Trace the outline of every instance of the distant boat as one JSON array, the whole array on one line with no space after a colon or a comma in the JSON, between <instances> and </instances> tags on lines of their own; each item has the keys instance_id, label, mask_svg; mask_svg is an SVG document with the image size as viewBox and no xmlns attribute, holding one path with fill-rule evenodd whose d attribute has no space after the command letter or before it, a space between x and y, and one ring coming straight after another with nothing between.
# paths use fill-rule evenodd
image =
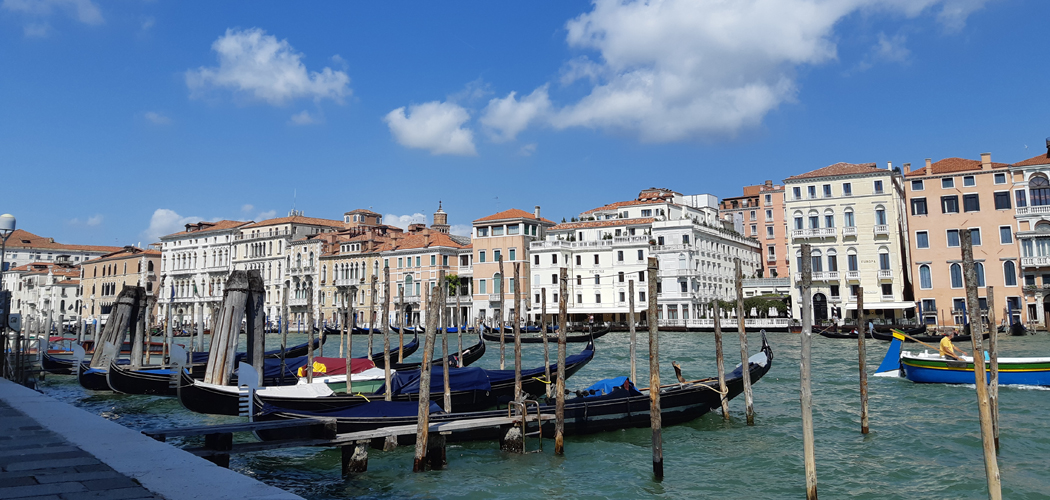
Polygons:
<instances>
[{"instance_id":1,"label":"distant boat","mask_svg":"<svg viewBox=\"0 0 1050 500\"><path fill-rule=\"evenodd\" d=\"M917 383L966 384L975 384L973 357L963 356L959 360L941 357L939 353L928 352L916 353L901 350L904 337L896 332L886 355L876 371L875 376L901 376ZM1050 386L1050 357L999 357L998 362L998 384L1003 385L1019 385ZM990 364L986 362L985 369L990 378Z\"/></svg>"}]
</instances>

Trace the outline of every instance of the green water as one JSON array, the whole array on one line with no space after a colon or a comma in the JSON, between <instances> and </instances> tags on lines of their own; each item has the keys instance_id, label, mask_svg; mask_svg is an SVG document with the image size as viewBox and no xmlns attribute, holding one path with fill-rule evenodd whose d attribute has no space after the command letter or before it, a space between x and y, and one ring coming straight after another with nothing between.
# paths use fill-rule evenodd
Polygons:
<instances>
[{"instance_id":1,"label":"green water","mask_svg":"<svg viewBox=\"0 0 1050 500\"><path fill-rule=\"evenodd\" d=\"M371 452L368 472L346 480L339 473L340 452L333 449L293 449L231 457L232 469L311 499L374 498L625 498L805 498L799 401L799 336L775 332L768 337L774 353L773 369L754 386L756 426L746 426L742 397L731 402L731 422L724 423L717 411L688 424L664 428L665 480L652 481L649 429L635 429L567 439L565 457L554 457L552 440L545 441L543 452L520 455L502 453L495 442L450 445L446 470L412 474L412 448L404 447L392 452ZM928 498L987 499L974 386L919 385L900 379L869 377L871 434L860 435L857 341L814 338L813 392L818 490L822 498L899 499ZM1046 459L1050 454L1050 393L1045 388L1001 388L1001 451L999 459L1004 499L1050 498ZM171 398L86 393L70 377L50 376L41 389L46 393L136 429L237 421L241 419L190 414ZM670 361L679 361L688 379L715 375L714 343L712 334L667 332L660 336L661 376L665 382L675 380ZM597 380L629 373L627 333L612 333L598 340L596 359L567 382L570 388L582 388ZM1005 337L1000 341L1002 355L1050 356L1050 335L1026 337ZM638 373L645 386L648 378L647 336L640 331ZM885 353L889 343L868 340L869 375ZM475 366L494 368L499 366L499 345L489 343L487 353ZM726 335L726 364L739 362L738 335ZM542 345L525 347L523 366L542 365ZM748 336L752 355L760 347L759 335ZM363 337L355 336L354 352L364 352ZM325 353L338 355L338 344L332 340ZM513 360L513 347L508 345L507 360ZM570 344L570 354L581 346ZM476 341L464 339L465 347Z\"/></svg>"}]
</instances>

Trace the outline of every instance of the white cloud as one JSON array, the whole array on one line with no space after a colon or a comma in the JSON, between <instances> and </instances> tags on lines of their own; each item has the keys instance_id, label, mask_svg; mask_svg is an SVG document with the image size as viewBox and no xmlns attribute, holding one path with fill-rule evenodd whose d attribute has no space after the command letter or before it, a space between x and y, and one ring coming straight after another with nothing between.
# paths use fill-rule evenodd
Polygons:
<instances>
[{"instance_id":1,"label":"white cloud","mask_svg":"<svg viewBox=\"0 0 1050 500\"><path fill-rule=\"evenodd\" d=\"M421 213L416 213L409 215L404 215L388 214L384 215L383 222L388 225L396 226L405 229L411 224L426 224L426 216Z\"/></svg>"},{"instance_id":2,"label":"white cloud","mask_svg":"<svg viewBox=\"0 0 1050 500\"><path fill-rule=\"evenodd\" d=\"M63 12L84 24L97 25L105 23L99 7L90 0L4 0L0 4L0 8L30 16L41 18L49 16L56 10Z\"/></svg>"},{"instance_id":3,"label":"white cloud","mask_svg":"<svg viewBox=\"0 0 1050 500\"><path fill-rule=\"evenodd\" d=\"M145 113L144 116L147 120L156 125L165 125L170 123L172 121L168 117L156 112L151 111Z\"/></svg>"},{"instance_id":4,"label":"white cloud","mask_svg":"<svg viewBox=\"0 0 1050 500\"><path fill-rule=\"evenodd\" d=\"M275 217L277 213L276 210L270 210L268 211L260 212L257 216L255 220L260 221L270 219Z\"/></svg>"},{"instance_id":5,"label":"white cloud","mask_svg":"<svg viewBox=\"0 0 1050 500\"><path fill-rule=\"evenodd\" d=\"M473 131L461 126L470 119L466 109L458 105L447 102L432 101L427 103L409 106L407 114L405 107L398 108L387 114L384 119L398 143L405 147L429 150L433 155L446 154L469 156L477 156L473 138Z\"/></svg>"},{"instance_id":6,"label":"white cloud","mask_svg":"<svg viewBox=\"0 0 1050 500\"><path fill-rule=\"evenodd\" d=\"M319 101L327 98L342 104L344 98L351 95L348 75L342 71L334 71L327 66L319 72L307 70L302 61L303 54L295 52L287 40L280 40L257 27L248 30L230 29L212 44L212 48L218 55L219 67L203 67L185 72L185 81L194 96L210 88L227 88L272 105L282 105L290 100L306 97Z\"/></svg>"},{"instance_id":7,"label":"white cloud","mask_svg":"<svg viewBox=\"0 0 1050 500\"><path fill-rule=\"evenodd\" d=\"M519 151L519 155L526 157L530 156L535 153L537 147L537 143L530 143L522 146Z\"/></svg>"},{"instance_id":8,"label":"white cloud","mask_svg":"<svg viewBox=\"0 0 1050 500\"><path fill-rule=\"evenodd\" d=\"M42 38L49 35L51 28L49 24L45 22L46 23L27 23L23 28L24 36L28 38Z\"/></svg>"},{"instance_id":9,"label":"white cloud","mask_svg":"<svg viewBox=\"0 0 1050 500\"><path fill-rule=\"evenodd\" d=\"M886 61L903 63L906 62L910 56L910 51L906 46L907 37L902 34L898 34L888 38L884 33L878 33L878 41L873 50L875 58Z\"/></svg>"},{"instance_id":10,"label":"white cloud","mask_svg":"<svg viewBox=\"0 0 1050 500\"><path fill-rule=\"evenodd\" d=\"M152 242L158 241L161 236L185 230L185 224L198 222L205 219L195 216L183 217L171 209L156 209L151 217L149 227L142 232L143 239Z\"/></svg>"},{"instance_id":11,"label":"white cloud","mask_svg":"<svg viewBox=\"0 0 1050 500\"><path fill-rule=\"evenodd\" d=\"M89 217L85 223L89 226L96 226L100 225L103 221L104 217L100 214L96 214L96 215Z\"/></svg>"},{"instance_id":12,"label":"white cloud","mask_svg":"<svg viewBox=\"0 0 1050 500\"><path fill-rule=\"evenodd\" d=\"M254 210L254 206L251 204L243 204L241 208L242 213L248 213Z\"/></svg>"},{"instance_id":13,"label":"white cloud","mask_svg":"<svg viewBox=\"0 0 1050 500\"><path fill-rule=\"evenodd\" d=\"M313 116L308 112L308 111L304 110L299 113L292 115L290 119L289 123L295 125L307 125L319 123L319 120Z\"/></svg>"},{"instance_id":14,"label":"white cloud","mask_svg":"<svg viewBox=\"0 0 1050 500\"><path fill-rule=\"evenodd\" d=\"M514 140L518 134L526 128L534 121L545 117L550 112L551 106L546 85L535 90L529 95L519 100L516 97L516 92L511 92L504 98L495 98L490 101L479 121L487 130L495 142L503 142Z\"/></svg>"},{"instance_id":15,"label":"white cloud","mask_svg":"<svg viewBox=\"0 0 1050 500\"><path fill-rule=\"evenodd\" d=\"M457 224L450 226L450 234L454 235L463 236L470 236L472 233L472 225Z\"/></svg>"}]
</instances>

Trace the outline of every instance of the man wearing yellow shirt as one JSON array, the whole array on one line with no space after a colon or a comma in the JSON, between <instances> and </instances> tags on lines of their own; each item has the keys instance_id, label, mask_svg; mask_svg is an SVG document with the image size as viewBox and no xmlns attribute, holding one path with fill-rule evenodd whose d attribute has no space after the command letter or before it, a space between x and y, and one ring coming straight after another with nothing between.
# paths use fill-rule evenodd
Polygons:
<instances>
[{"instance_id":1,"label":"man wearing yellow shirt","mask_svg":"<svg viewBox=\"0 0 1050 500\"><path fill-rule=\"evenodd\" d=\"M940 355L945 358L950 357L954 359L960 359L954 352L959 352L960 354L964 354L964 352L956 348L953 344L951 339L955 336L953 331L949 331L941 340L939 346Z\"/></svg>"}]
</instances>

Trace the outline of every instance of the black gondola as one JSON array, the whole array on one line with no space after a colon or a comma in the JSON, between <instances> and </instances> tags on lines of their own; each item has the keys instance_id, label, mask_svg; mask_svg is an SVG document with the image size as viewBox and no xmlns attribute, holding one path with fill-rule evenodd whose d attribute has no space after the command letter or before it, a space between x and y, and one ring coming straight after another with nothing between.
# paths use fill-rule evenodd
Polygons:
<instances>
[{"instance_id":1,"label":"black gondola","mask_svg":"<svg viewBox=\"0 0 1050 500\"><path fill-rule=\"evenodd\" d=\"M1021 336L1026 335L1030 333L1020 322L1015 322L1010 325L1009 331L1012 336Z\"/></svg>"},{"instance_id":2,"label":"black gondola","mask_svg":"<svg viewBox=\"0 0 1050 500\"><path fill-rule=\"evenodd\" d=\"M53 374L72 375L76 365L76 360L67 356L56 356L46 352L42 355L41 364L42 369Z\"/></svg>"},{"instance_id":3,"label":"black gondola","mask_svg":"<svg viewBox=\"0 0 1050 500\"><path fill-rule=\"evenodd\" d=\"M478 343L472 346L465 348L462 353L462 366L468 366L482 357L486 351L486 345L484 340L479 337ZM392 370L402 370L419 369L423 363L417 362L415 363L396 363L392 364ZM458 352L453 352L447 356L447 361L451 366L456 367L457 363ZM439 361L436 365L441 366ZM405 356L411 354L406 352Z\"/></svg>"},{"instance_id":4,"label":"black gondola","mask_svg":"<svg viewBox=\"0 0 1050 500\"><path fill-rule=\"evenodd\" d=\"M593 332L581 335L566 335L566 342L571 343L578 343L589 342L594 339L600 338L610 332L610 328L606 326ZM492 329L484 326L482 336L485 340L493 342L500 342L501 336L498 329ZM543 343L543 336L526 336L522 335L521 340L522 344L532 344ZM503 335L505 344L514 343L514 334L509 331ZM557 344L559 340L557 335L547 335L547 342Z\"/></svg>"},{"instance_id":5,"label":"black gondola","mask_svg":"<svg viewBox=\"0 0 1050 500\"><path fill-rule=\"evenodd\" d=\"M834 328L830 329L814 332L826 338L837 339L858 339L859 336L857 332L841 333L837 332ZM866 338L876 338L870 333L866 333Z\"/></svg>"},{"instance_id":6,"label":"black gondola","mask_svg":"<svg viewBox=\"0 0 1050 500\"><path fill-rule=\"evenodd\" d=\"M905 332L909 336L905 338L905 342L912 342L916 341L928 343L938 343L945 335L915 335ZM886 341L892 341L893 337L892 333L888 334L882 333L876 331L873 335L874 339ZM965 335L956 334L952 339L953 342L965 342L971 340L971 336L967 334ZM989 335L986 331L983 336L983 339L988 339Z\"/></svg>"},{"instance_id":7,"label":"black gondola","mask_svg":"<svg viewBox=\"0 0 1050 500\"><path fill-rule=\"evenodd\" d=\"M650 426L649 408L650 402L649 395L626 384L605 395L577 397L566 401L564 427L566 435L597 433L636 427L641 428ZM411 407L396 417L354 415L383 413L383 401L373 410L364 406L317 412L302 412L264 404L257 398L256 409L263 410L254 417L256 421L280 420L302 418L336 418L337 432L342 433L368 430L397 425L414 425L418 419ZM693 420L720 406L722 397L718 391L718 381L714 377L699 381L681 384L672 384L661 389L661 412L663 425L675 425ZM749 358L748 367L752 383L759 381L771 368L773 354L763 334L762 351ZM497 426L453 432L445 437L452 441L491 440L500 438L501 429ZM466 413L435 413L430 416L430 423L454 420L506 416L507 411L485 411ZM259 439L276 440L308 437L301 428L286 428L256 432ZM743 391L743 366L738 366L725 377L728 391L725 398L732 399ZM548 419L543 426L543 435L553 435L554 422ZM552 415L555 409L553 404L546 404L539 409L543 414ZM399 444L412 444L414 435L399 436ZM527 432L534 432L537 426L533 422Z\"/></svg>"}]
</instances>

